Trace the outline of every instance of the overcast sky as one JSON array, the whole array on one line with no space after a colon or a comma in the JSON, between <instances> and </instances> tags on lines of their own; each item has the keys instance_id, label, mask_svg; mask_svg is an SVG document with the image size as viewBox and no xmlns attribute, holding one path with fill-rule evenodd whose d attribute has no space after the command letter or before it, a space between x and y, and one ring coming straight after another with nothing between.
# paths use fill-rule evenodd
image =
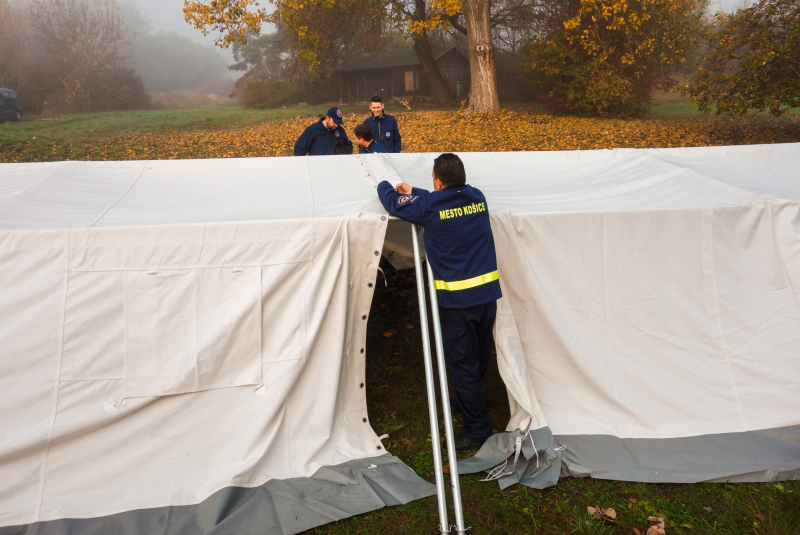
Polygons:
<instances>
[{"instance_id":1,"label":"overcast sky","mask_svg":"<svg viewBox=\"0 0 800 535\"><path fill-rule=\"evenodd\" d=\"M205 38L200 31L193 28L185 21L183 13L184 0L134 0L135 5L137 5L143 14L152 21L153 31L161 30L174 31L181 35L201 43L208 45L213 45L214 36L210 35Z\"/></svg>"},{"instance_id":2,"label":"overcast sky","mask_svg":"<svg viewBox=\"0 0 800 535\"><path fill-rule=\"evenodd\" d=\"M135 0L135 4L140 8L144 15L152 20L153 30L172 30L182 35L207 45L213 44L212 36L204 37L201 32L192 28L184 19L183 10L183 0ZM711 8L730 10L749 4L749 0L711 0Z\"/></svg>"}]
</instances>

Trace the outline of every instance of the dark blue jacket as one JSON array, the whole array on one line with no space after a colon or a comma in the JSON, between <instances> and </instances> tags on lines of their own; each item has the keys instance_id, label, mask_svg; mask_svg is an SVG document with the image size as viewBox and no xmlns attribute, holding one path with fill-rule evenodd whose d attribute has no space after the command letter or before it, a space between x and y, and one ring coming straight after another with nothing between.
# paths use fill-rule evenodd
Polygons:
<instances>
[{"instance_id":1,"label":"dark blue jacket","mask_svg":"<svg viewBox=\"0 0 800 535\"><path fill-rule=\"evenodd\" d=\"M366 148L359 146L359 154L380 153L386 153L387 151L383 144L376 141L374 141Z\"/></svg>"},{"instance_id":2,"label":"dark blue jacket","mask_svg":"<svg viewBox=\"0 0 800 535\"><path fill-rule=\"evenodd\" d=\"M336 143L342 140L350 147L350 152L352 152L352 143L347 136L345 130L340 126L332 133L323 125L323 118L317 122L307 127L295 143L294 152L294 156L317 155L332 155Z\"/></svg>"},{"instance_id":3,"label":"dark blue jacket","mask_svg":"<svg viewBox=\"0 0 800 535\"><path fill-rule=\"evenodd\" d=\"M390 214L425 228L424 239L426 252L435 278L439 305L444 308L465 308L489 302L502 297L497 269L496 252L485 198L480 191L468 185L431 192L415 187L410 196L397 193L387 181L378 185L378 194L383 205Z\"/></svg>"},{"instance_id":4,"label":"dark blue jacket","mask_svg":"<svg viewBox=\"0 0 800 535\"><path fill-rule=\"evenodd\" d=\"M378 118L371 116L363 122L368 125L372 131L374 139L383 145L388 153L401 153L401 138L396 120L393 116L384 113L382 117Z\"/></svg>"}]
</instances>

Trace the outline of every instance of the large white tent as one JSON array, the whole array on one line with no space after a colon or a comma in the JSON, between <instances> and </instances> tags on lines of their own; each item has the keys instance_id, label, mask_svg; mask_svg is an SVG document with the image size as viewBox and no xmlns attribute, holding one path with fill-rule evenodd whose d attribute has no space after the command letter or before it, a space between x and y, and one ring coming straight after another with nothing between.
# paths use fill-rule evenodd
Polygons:
<instances>
[{"instance_id":1,"label":"large white tent","mask_svg":"<svg viewBox=\"0 0 800 535\"><path fill-rule=\"evenodd\" d=\"M244 532L254 524L279 533L294 533L328 521L430 495L433 487L384 450L368 422L364 390L365 333L380 252L407 250L402 223L389 223L374 190L381 179L428 187L433 154L384 155L142 162L71 162L0 165L0 507L0 533L24 532L36 524L37 533L98 532ZM491 213L503 293L496 326L497 357L513 411L507 434L497 435L464 469L485 469L512 454L514 430L531 430L519 461L500 482L546 486L563 474L645 481L745 481L798 478L800 467L800 150L799 144L685 149L463 154L470 183L485 192Z\"/></svg>"}]
</instances>

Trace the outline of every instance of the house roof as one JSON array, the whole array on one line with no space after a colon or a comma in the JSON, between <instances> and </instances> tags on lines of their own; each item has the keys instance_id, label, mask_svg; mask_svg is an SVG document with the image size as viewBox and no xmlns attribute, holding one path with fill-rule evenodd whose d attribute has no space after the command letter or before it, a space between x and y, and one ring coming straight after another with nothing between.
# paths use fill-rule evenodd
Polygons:
<instances>
[{"instance_id":1,"label":"house roof","mask_svg":"<svg viewBox=\"0 0 800 535\"><path fill-rule=\"evenodd\" d=\"M339 71L352 71L379 68L417 66L421 64L418 57L413 49L394 49L383 55L375 55L365 56L363 59L349 62L342 65L335 70ZM452 50L458 50L453 46L434 51L434 60L437 61Z\"/></svg>"}]
</instances>

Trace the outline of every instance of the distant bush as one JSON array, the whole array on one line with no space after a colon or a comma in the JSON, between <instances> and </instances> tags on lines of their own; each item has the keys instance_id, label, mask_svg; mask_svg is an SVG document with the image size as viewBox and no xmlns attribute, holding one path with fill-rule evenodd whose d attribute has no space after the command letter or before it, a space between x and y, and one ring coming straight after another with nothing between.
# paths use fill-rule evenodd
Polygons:
<instances>
[{"instance_id":1,"label":"distant bush","mask_svg":"<svg viewBox=\"0 0 800 535\"><path fill-rule=\"evenodd\" d=\"M678 66L691 58L691 51L703 26L703 14L709 0L660 0L656 2L628 2L624 0L564 0L561 8L553 12L545 31L531 36L525 50L530 59L527 65L532 85L544 92L553 106L564 111L589 115L634 114L648 109L653 89L668 90L678 82L673 78Z\"/></svg>"},{"instance_id":2,"label":"distant bush","mask_svg":"<svg viewBox=\"0 0 800 535\"><path fill-rule=\"evenodd\" d=\"M601 61L595 61L576 67L571 78L565 89L565 93L567 108L582 114L591 115L627 115L637 113L637 103L634 99L632 82Z\"/></svg>"},{"instance_id":3,"label":"distant bush","mask_svg":"<svg viewBox=\"0 0 800 535\"><path fill-rule=\"evenodd\" d=\"M115 109L140 109L150 104L141 79L127 66L125 26L116 9L115 4L99 0L31 0L22 7L15 6L7 0L0 1L0 82L19 94L24 113L31 115L40 114L47 110L59 113L103 111Z\"/></svg>"},{"instance_id":4,"label":"distant bush","mask_svg":"<svg viewBox=\"0 0 800 535\"><path fill-rule=\"evenodd\" d=\"M242 103L243 106L257 109L274 108L298 103L301 99L300 91L295 85L284 81L251 79L245 82L241 91Z\"/></svg>"}]
</instances>

